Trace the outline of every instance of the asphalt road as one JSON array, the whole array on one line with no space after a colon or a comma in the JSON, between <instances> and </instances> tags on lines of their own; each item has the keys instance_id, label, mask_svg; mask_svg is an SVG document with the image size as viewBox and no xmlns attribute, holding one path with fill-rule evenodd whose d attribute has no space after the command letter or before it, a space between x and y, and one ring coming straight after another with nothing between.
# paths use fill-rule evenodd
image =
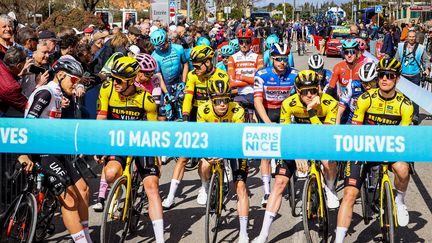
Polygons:
<instances>
[{"instance_id":1,"label":"asphalt road","mask_svg":"<svg viewBox=\"0 0 432 243\"><path fill-rule=\"evenodd\" d=\"M196 170L186 173L177 193L176 206L172 209L164 212L165 234L166 241L174 243L179 242L204 242L204 227L205 207L197 204L196 199L201 184ZM428 221L432 221L432 188L432 176L432 164L426 163L416 163L415 167L417 174L412 176L409 186L406 201L410 216L409 226L396 229L397 242L432 242L432 224ZM269 242L305 242L301 216L295 217L291 215L289 203L283 198L281 209L272 225L269 237ZM249 236L251 240L259 234L265 210L260 204L263 192L258 163L253 163L247 183L250 193ZM354 208L353 222L346 238L346 242L379 242L380 232L378 224L375 219L368 225L364 225L361 215L361 207L358 203ZM227 207L228 211L224 213L225 219L218 238L222 242L238 242L238 231L239 225L235 210L235 201L231 200ZM130 238L129 242L154 242L152 226L148 218L144 218L140 225L139 234ZM170 163L164 167L160 183L161 197L165 198L168 193L170 180L174 164ZM101 214L90 210L90 221L91 235L95 243L99 241ZM61 218L56 217L56 233L49 238L47 242L69 242L70 238L62 225ZM92 203L96 199L99 179L89 179L91 186ZM308 55L299 57L295 55L296 68L301 69L306 67ZM330 69L341 60L338 56L330 58L325 58L325 67ZM421 125L432 125L431 116L421 110ZM331 233L335 230L337 212L330 212ZM297 211L300 211L301 202L297 203ZM299 191L302 183L298 183L296 187ZM342 198L343 192L339 191L338 196ZM329 240L334 241L334 232ZM309 47L314 51L315 47Z\"/></svg>"}]
</instances>

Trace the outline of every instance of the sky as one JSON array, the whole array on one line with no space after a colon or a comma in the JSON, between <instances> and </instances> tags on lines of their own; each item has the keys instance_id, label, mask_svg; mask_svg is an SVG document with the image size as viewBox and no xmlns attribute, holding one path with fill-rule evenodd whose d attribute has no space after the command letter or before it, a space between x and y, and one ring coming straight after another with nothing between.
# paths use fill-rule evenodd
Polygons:
<instances>
[{"instance_id":1,"label":"sky","mask_svg":"<svg viewBox=\"0 0 432 243\"><path fill-rule=\"evenodd\" d=\"M257 7L266 6L270 3L274 3L277 5L284 2L284 0L258 0L254 5ZM296 5L299 6L307 2L311 3L315 5L317 3L321 3L328 2L328 0L296 0ZM335 3L338 4L347 2L352 0L334 0ZM293 5L293 0L285 0L285 2L290 4Z\"/></svg>"}]
</instances>

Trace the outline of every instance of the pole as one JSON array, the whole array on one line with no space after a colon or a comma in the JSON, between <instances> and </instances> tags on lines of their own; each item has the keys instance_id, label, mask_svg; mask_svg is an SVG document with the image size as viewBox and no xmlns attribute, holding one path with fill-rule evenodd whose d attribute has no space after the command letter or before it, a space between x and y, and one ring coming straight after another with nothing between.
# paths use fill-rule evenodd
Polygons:
<instances>
[{"instance_id":1,"label":"pole","mask_svg":"<svg viewBox=\"0 0 432 243\"><path fill-rule=\"evenodd\" d=\"M296 0L293 0L293 9L292 16L292 20L295 21L295 10Z\"/></svg>"},{"instance_id":2,"label":"pole","mask_svg":"<svg viewBox=\"0 0 432 243\"><path fill-rule=\"evenodd\" d=\"M48 12L50 18L51 12L51 0L48 0Z\"/></svg>"},{"instance_id":3,"label":"pole","mask_svg":"<svg viewBox=\"0 0 432 243\"><path fill-rule=\"evenodd\" d=\"M187 22L190 22L190 0L187 0Z\"/></svg>"},{"instance_id":4,"label":"pole","mask_svg":"<svg viewBox=\"0 0 432 243\"><path fill-rule=\"evenodd\" d=\"M283 7L283 18L285 22L286 20L286 0L284 0Z\"/></svg>"}]
</instances>

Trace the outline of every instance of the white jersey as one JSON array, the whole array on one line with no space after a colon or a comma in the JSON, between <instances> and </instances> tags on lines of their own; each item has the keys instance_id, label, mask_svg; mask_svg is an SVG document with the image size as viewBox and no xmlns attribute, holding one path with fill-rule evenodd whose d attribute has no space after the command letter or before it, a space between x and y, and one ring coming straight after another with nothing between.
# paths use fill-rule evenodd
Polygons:
<instances>
[{"instance_id":1,"label":"white jersey","mask_svg":"<svg viewBox=\"0 0 432 243\"><path fill-rule=\"evenodd\" d=\"M56 82L52 81L38 88L30 95L25 111L24 118L61 118L62 104L62 100L63 96L60 85Z\"/></svg>"}]
</instances>

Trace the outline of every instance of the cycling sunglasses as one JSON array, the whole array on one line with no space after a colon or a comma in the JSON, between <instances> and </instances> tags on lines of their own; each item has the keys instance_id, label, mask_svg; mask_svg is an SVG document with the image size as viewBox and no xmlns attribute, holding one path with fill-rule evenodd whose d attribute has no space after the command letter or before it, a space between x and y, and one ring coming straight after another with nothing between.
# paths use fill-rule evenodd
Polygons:
<instances>
[{"instance_id":1,"label":"cycling sunglasses","mask_svg":"<svg viewBox=\"0 0 432 243\"><path fill-rule=\"evenodd\" d=\"M123 83L128 81L129 80L118 79L120 78L111 77L111 78L116 84L121 85Z\"/></svg>"},{"instance_id":2,"label":"cycling sunglasses","mask_svg":"<svg viewBox=\"0 0 432 243\"><path fill-rule=\"evenodd\" d=\"M153 76L154 74L154 72L140 72L144 74L144 76L148 78Z\"/></svg>"},{"instance_id":3,"label":"cycling sunglasses","mask_svg":"<svg viewBox=\"0 0 432 243\"><path fill-rule=\"evenodd\" d=\"M240 45L247 44L245 45L251 44L251 40L249 39L238 39L239 45Z\"/></svg>"},{"instance_id":4,"label":"cycling sunglasses","mask_svg":"<svg viewBox=\"0 0 432 243\"><path fill-rule=\"evenodd\" d=\"M273 57L273 61L274 60L278 62L284 62L288 63L288 59L289 60L287 56L284 56L280 57Z\"/></svg>"},{"instance_id":5,"label":"cycling sunglasses","mask_svg":"<svg viewBox=\"0 0 432 243\"><path fill-rule=\"evenodd\" d=\"M310 94L315 95L319 93L319 89L317 88L305 88L303 89L298 89L298 90L300 93L300 95L304 96L308 95L309 92Z\"/></svg>"},{"instance_id":6,"label":"cycling sunglasses","mask_svg":"<svg viewBox=\"0 0 432 243\"><path fill-rule=\"evenodd\" d=\"M222 59L227 59L231 56L221 56Z\"/></svg>"},{"instance_id":7,"label":"cycling sunglasses","mask_svg":"<svg viewBox=\"0 0 432 243\"><path fill-rule=\"evenodd\" d=\"M378 73L378 77L381 79L384 78L385 75L388 79L394 80L392 79L396 79L397 76L395 72L389 71L382 71Z\"/></svg>"},{"instance_id":8,"label":"cycling sunglasses","mask_svg":"<svg viewBox=\"0 0 432 243\"><path fill-rule=\"evenodd\" d=\"M73 85L74 84L75 84L79 82L81 78L70 74L66 73L67 76L71 78L70 79Z\"/></svg>"},{"instance_id":9,"label":"cycling sunglasses","mask_svg":"<svg viewBox=\"0 0 432 243\"><path fill-rule=\"evenodd\" d=\"M347 49L349 50L344 50L344 55L350 55L348 54L352 55L356 54L356 50L354 49Z\"/></svg>"},{"instance_id":10,"label":"cycling sunglasses","mask_svg":"<svg viewBox=\"0 0 432 243\"><path fill-rule=\"evenodd\" d=\"M213 98L211 99L214 105L217 105L215 106L223 104L228 105L231 100L229 97L219 97L217 98Z\"/></svg>"},{"instance_id":11,"label":"cycling sunglasses","mask_svg":"<svg viewBox=\"0 0 432 243\"><path fill-rule=\"evenodd\" d=\"M191 65L195 68L193 69L201 69L202 65L204 65L204 61L203 63L197 64L193 64Z\"/></svg>"}]
</instances>

